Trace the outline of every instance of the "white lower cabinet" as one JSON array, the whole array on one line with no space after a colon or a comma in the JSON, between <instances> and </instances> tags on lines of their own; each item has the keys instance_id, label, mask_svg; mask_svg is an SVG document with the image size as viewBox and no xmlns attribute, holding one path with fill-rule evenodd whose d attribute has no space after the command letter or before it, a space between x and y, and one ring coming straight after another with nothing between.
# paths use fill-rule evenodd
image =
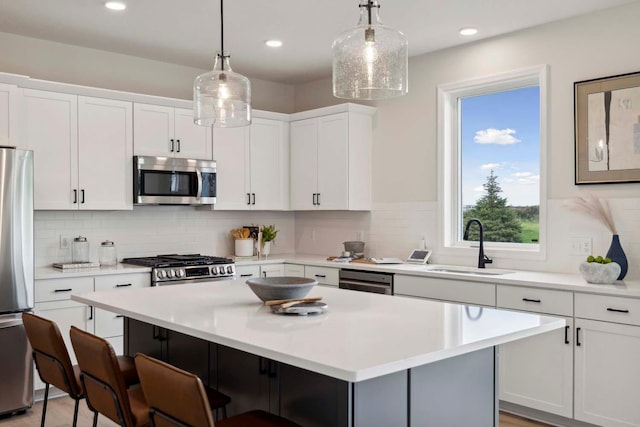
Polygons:
<instances>
[{"instance_id":1,"label":"white lower cabinet","mask_svg":"<svg viewBox=\"0 0 640 427\"><path fill-rule=\"evenodd\" d=\"M640 426L640 411L638 386L640 382L640 299L584 294L575 293L575 354L574 415L575 419L607 427Z\"/></svg>"},{"instance_id":2,"label":"white lower cabinet","mask_svg":"<svg viewBox=\"0 0 640 427\"><path fill-rule=\"evenodd\" d=\"M260 277L260 265L236 265L236 277L239 279L247 279Z\"/></svg>"},{"instance_id":3,"label":"white lower cabinet","mask_svg":"<svg viewBox=\"0 0 640 427\"><path fill-rule=\"evenodd\" d=\"M459 280L444 279L431 277L425 277L402 275L395 275L394 282L394 294L441 300L475 305L492 306L496 306L496 285L488 283L476 282L470 282Z\"/></svg>"},{"instance_id":4,"label":"white lower cabinet","mask_svg":"<svg viewBox=\"0 0 640 427\"><path fill-rule=\"evenodd\" d=\"M284 266L285 272L285 276L301 277L305 277L305 267L304 265L292 264L285 264Z\"/></svg>"},{"instance_id":5,"label":"white lower cabinet","mask_svg":"<svg viewBox=\"0 0 640 427\"><path fill-rule=\"evenodd\" d=\"M261 277L280 277L285 276L284 264L269 264L265 265L261 265L260 269L260 273Z\"/></svg>"},{"instance_id":6,"label":"white lower cabinet","mask_svg":"<svg viewBox=\"0 0 640 427\"><path fill-rule=\"evenodd\" d=\"M323 267L319 267L306 265L304 268L305 273L305 277L309 278L314 279L321 285L325 285L339 287L339 268Z\"/></svg>"}]
</instances>

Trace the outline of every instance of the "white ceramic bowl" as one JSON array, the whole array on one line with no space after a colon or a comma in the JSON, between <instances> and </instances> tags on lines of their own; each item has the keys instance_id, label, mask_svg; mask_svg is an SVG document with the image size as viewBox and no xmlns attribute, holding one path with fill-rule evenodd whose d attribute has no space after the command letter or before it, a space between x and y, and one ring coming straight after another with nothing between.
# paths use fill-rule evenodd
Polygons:
<instances>
[{"instance_id":1,"label":"white ceramic bowl","mask_svg":"<svg viewBox=\"0 0 640 427\"><path fill-rule=\"evenodd\" d=\"M257 296L263 301L289 299L303 298L310 292L311 288L317 284L317 280L301 277L294 277L288 276L286 277L279 277L257 278L247 280L246 283Z\"/></svg>"},{"instance_id":2,"label":"white ceramic bowl","mask_svg":"<svg viewBox=\"0 0 640 427\"><path fill-rule=\"evenodd\" d=\"M588 283L599 284L611 284L616 281L621 271L620 265L614 262L603 264L595 262L582 262L579 267L579 269L583 277Z\"/></svg>"}]
</instances>

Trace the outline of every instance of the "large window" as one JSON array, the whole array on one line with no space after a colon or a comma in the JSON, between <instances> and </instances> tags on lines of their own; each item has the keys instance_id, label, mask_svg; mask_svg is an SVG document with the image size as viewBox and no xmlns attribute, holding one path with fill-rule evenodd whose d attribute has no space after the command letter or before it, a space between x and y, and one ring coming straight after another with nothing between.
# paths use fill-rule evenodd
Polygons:
<instances>
[{"instance_id":1,"label":"large window","mask_svg":"<svg viewBox=\"0 0 640 427\"><path fill-rule=\"evenodd\" d=\"M498 250L540 253L544 235L544 165L545 137L546 67L537 67L484 78L439 86L439 137L440 159L443 166L441 179L442 227L444 248L463 248L471 246L479 239L479 228L474 224L464 240L465 226L471 218L478 218L484 225L484 239L488 246Z\"/></svg>"}]
</instances>

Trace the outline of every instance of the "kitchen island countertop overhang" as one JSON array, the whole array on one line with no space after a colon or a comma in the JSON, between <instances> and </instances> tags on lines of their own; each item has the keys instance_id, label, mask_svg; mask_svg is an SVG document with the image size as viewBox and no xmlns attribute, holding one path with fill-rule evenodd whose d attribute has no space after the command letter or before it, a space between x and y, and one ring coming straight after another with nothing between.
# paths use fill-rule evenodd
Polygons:
<instances>
[{"instance_id":1,"label":"kitchen island countertop overhang","mask_svg":"<svg viewBox=\"0 0 640 427\"><path fill-rule=\"evenodd\" d=\"M565 319L534 314L359 292L316 286L308 296L322 296L329 307L326 314L307 316L276 315L263 305L242 280L133 289L122 292L96 292L72 296L73 300L137 320L348 382L359 382L424 365L564 327Z\"/></svg>"}]
</instances>

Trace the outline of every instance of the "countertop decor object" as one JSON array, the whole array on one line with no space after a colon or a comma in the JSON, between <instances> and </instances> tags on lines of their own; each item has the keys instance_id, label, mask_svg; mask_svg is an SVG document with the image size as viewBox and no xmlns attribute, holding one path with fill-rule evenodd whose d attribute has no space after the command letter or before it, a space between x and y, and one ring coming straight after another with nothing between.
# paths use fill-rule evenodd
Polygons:
<instances>
[{"instance_id":1,"label":"countertop decor object","mask_svg":"<svg viewBox=\"0 0 640 427\"><path fill-rule=\"evenodd\" d=\"M357 26L342 33L333 41L333 94L336 98L366 100L373 100L397 97L405 95L408 91L408 45L407 40L403 33L390 27L382 25L378 12L380 6L378 0L361 0L359 5L360 11L360 17Z\"/></svg>"},{"instance_id":2,"label":"countertop decor object","mask_svg":"<svg viewBox=\"0 0 640 427\"><path fill-rule=\"evenodd\" d=\"M317 283L317 280L301 277L271 277L248 279L246 283L256 295L264 302L272 300L298 299L306 296Z\"/></svg>"},{"instance_id":3,"label":"countertop decor object","mask_svg":"<svg viewBox=\"0 0 640 427\"><path fill-rule=\"evenodd\" d=\"M611 284L615 282L619 275L622 267L615 262L604 264L596 262L582 262L579 267L579 269L583 277L588 283L599 284Z\"/></svg>"},{"instance_id":4,"label":"countertop decor object","mask_svg":"<svg viewBox=\"0 0 640 427\"><path fill-rule=\"evenodd\" d=\"M626 256L622 247L620 243L619 235L615 233L612 237L612 242L610 247L606 255L606 257L611 259L614 263L617 263L620 267L620 273L616 280L622 280L626 276L628 269L628 262Z\"/></svg>"},{"instance_id":5,"label":"countertop decor object","mask_svg":"<svg viewBox=\"0 0 640 427\"><path fill-rule=\"evenodd\" d=\"M275 239L279 231L276 229L275 225L263 225L260 230L262 241L261 239L262 250L261 252L266 258L270 253L272 241L275 245Z\"/></svg>"},{"instance_id":6,"label":"countertop decor object","mask_svg":"<svg viewBox=\"0 0 640 427\"><path fill-rule=\"evenodd\" d=\"M224 0L220 0L220 17L221 47L216 56L213 70L200 75L195 79L193 87L194 97L194 123L202 126L225 127L243 127L251 124L251 85L248 78L238 73L232 71L229 61L230 56L224 49L224 30L223 7Z\"/></svg>"}]
</instances>

